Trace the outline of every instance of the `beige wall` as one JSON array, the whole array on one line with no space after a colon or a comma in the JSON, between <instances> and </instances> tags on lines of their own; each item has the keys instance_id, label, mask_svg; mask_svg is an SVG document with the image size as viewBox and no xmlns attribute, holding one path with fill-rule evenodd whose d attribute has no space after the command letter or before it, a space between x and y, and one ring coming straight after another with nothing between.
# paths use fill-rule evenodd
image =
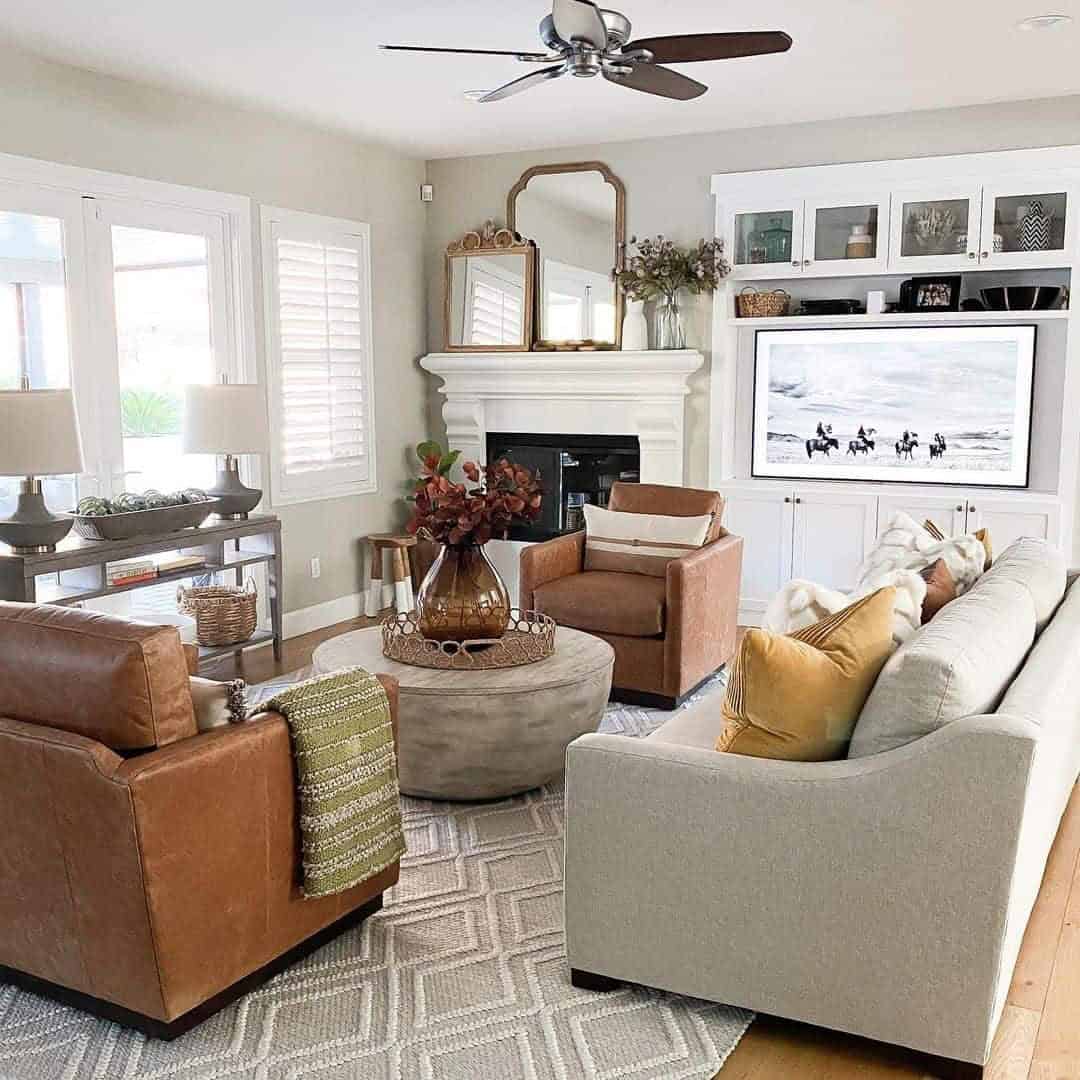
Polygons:
<instances>
[{"instance_id":1,"label":"beige wall","mask_svg":"<svg viewBox=\"0 0 1080 1080\"><path fill-rule=\"evenodd\" d=\"M285 605L288 612L360 591L359 536L400 526L403 519L402 493L409 471L404 449L425 436L424 377L415 361L424 351L425 308L422 247L426 216L417 191L425 172L424 163L381 148L263 114L170 93L9 52L0 52L0 151L246 196L267 204L370 222L372 233L379 493L282 508L286 570ZM309 576L310 558L319 555L323 575L316 581ZM256 294L258 348L262 351L261 295Z\"/></svg>"},{"instance_id":2,"label":"beige wall","mask_svg":"<svg viewBox=\"0 0 1080 1080\"><path fill-rule=\"evenodd\" d=\"M684 244L713 234L715 209L709 191L711 174L811 165L1080 143L1080 96L1058 99L734 131L552 149L546 151L430 161L427 174L436 191L429 223L427 269L429 295L439 298L442 287L442 252L449 241L489 217L504 218L506 193L523 171L533 165L562 161L600 160L606 162L627 186L628 233L647 236L661 232ZM695 379L688 404L686 465L688 483L704 485L708 476L708 365ZM712 306L706 299L689 308L688 344L708 353ZM439 304L429 304L428 343L433 350L441 347L442 331ZM440 402L429 396L433 427L441 431Z\"/></svg>"}]
</instances>

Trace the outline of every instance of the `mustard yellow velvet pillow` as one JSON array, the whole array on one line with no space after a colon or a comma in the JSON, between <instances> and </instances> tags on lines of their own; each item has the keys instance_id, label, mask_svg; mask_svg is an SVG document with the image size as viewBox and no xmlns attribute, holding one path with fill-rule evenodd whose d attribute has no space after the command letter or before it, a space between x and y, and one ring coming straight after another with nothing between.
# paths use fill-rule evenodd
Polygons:
<instances>
[{"instance_id":1,"label":"mustard yellow velvet pillow","mask_svg":"<svg viewBox=\"0 0 1080 1080\"><path fill-rule=\"evenodd\" d=\"M716 750L758 757L803 761L833 760L844 757L858 717L882 667L894 649L892 628L895 588L882 588L821 621L787 636L759 629L748 630L743 638L731 674L723 710L726 727L716 743Z\"/></svg>"}]
</instances>

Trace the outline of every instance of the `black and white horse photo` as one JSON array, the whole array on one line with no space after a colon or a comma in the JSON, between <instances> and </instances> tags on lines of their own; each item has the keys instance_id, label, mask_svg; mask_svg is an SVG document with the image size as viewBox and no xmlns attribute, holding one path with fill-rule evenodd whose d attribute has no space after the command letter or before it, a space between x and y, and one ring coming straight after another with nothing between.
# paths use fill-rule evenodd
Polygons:
<instances>
[{"instance_id":1,"label":"black and white horse photo","mask_svg":"<svg viewBox=\"0 0 1080 1080\"><path fill-rule=\"evenodd\" d=\"M814 452L819 452L824 453L827 458L833 449L839 450L839 442L837 438L829 436L807 439L805 445L808 459L812 460Z\"/></svg>"},{"instance_id":2,"label":"black and white horse photo","mask_svg":"<svg viewBox=\"0 0 1080 1080\"><path fill-rule=\"evenodd\" d=\"M905 432L903 437L895 443L896 457L914 461L914 451L919 445L917 432Z\"/></svg>"}]
</instances>

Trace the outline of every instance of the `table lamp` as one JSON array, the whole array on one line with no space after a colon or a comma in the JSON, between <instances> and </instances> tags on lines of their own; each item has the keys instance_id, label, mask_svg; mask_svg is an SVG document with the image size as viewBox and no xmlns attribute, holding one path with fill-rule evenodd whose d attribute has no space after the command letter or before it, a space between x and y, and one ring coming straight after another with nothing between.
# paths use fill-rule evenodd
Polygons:
<instances>
[{"instance_id":1,"label":"table lamp","mask_svg":"<svg viewBox=\"0 0 1080 1080\"><path fill-rule=\"evenodd\" d=\"M244 520L259 502L263 491L243 485L239 475L237 455L266 453L269 449L264 397L259 384L230 384L225 376L219 385L187 385L186 393L183 448L186 453L224 455L215 484L207 493L218 500L217 517L229 520Z\"/></svg>"},{"instance_id":2,"label":"table lamp","mask_svg":"<svg viewBox=\"0 0 1080 1080\"><path fill-rule=\"evenodd\" d=\"M81 440L72 392L68 389L30 389L28 379L24 376L21 390L0 391L0 475L23 477L15 514L0 521L0 541L9 544L15 554L51 552L70 530L73 520L71 516L54 514L46 508L39 477L46 476L81 474L84 470Z\"/></svg>"}]
</instances>

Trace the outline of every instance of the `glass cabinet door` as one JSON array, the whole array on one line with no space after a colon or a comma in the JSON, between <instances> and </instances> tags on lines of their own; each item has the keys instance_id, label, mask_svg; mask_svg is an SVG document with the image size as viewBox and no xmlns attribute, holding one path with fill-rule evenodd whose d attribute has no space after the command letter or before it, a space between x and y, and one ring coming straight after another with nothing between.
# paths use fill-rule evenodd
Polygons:
<instances>
[{"instance_id":1,"label":"glass cabinet door","mask_svg":"<svg viewBox=\"0 0 1080 1080\"><path fill-rule=\"evenodd\" d=\"M742 278L754 277L767 278L787 277L802 268L802 212L800 206L794 209L736 210L733 215L731 252L733 266L737 275Z\"/></svg>"},{"instance_id":2,"label":"glass cabinet door","mask_svg":"<svg viewBox=\"0 0 1080 1080\"><path fill-rule=\"evenodd\" d=\"M895 268L921 270L970 268L971 263L979 261L979 243L981 192L968 190L938 191L929 192L896 192L893 197L890 256L889 264Z\"/></svg>"},{"instance_id":3,"label":"glass cabinet door","mask_svg":"<svg viewBox=\"0 0 1080 1080\"><path fill-rule=\"evenodd\" d=\"M817 275L867 273L884 270L887 259L887 245L888 195L880 198L854 199L847 203L836 199L808 202L806 206L806 240L803 263L803 272Z\"/></svg>"},{"instance_id":4,"label":"glass cabinet door","mask_svg":"<svg viewBox=\"0 0 1080 1080\"><path fill-rule=\"evenodd\" d=\"M1001 269L1037 266L1058 266L1062 264L1071 225L1068 191L1057 189L1052 182L1045 185L1037 184L987 187L984 192L982 236L980 250L980 264Z\"/></svg>"}]
</instances>

